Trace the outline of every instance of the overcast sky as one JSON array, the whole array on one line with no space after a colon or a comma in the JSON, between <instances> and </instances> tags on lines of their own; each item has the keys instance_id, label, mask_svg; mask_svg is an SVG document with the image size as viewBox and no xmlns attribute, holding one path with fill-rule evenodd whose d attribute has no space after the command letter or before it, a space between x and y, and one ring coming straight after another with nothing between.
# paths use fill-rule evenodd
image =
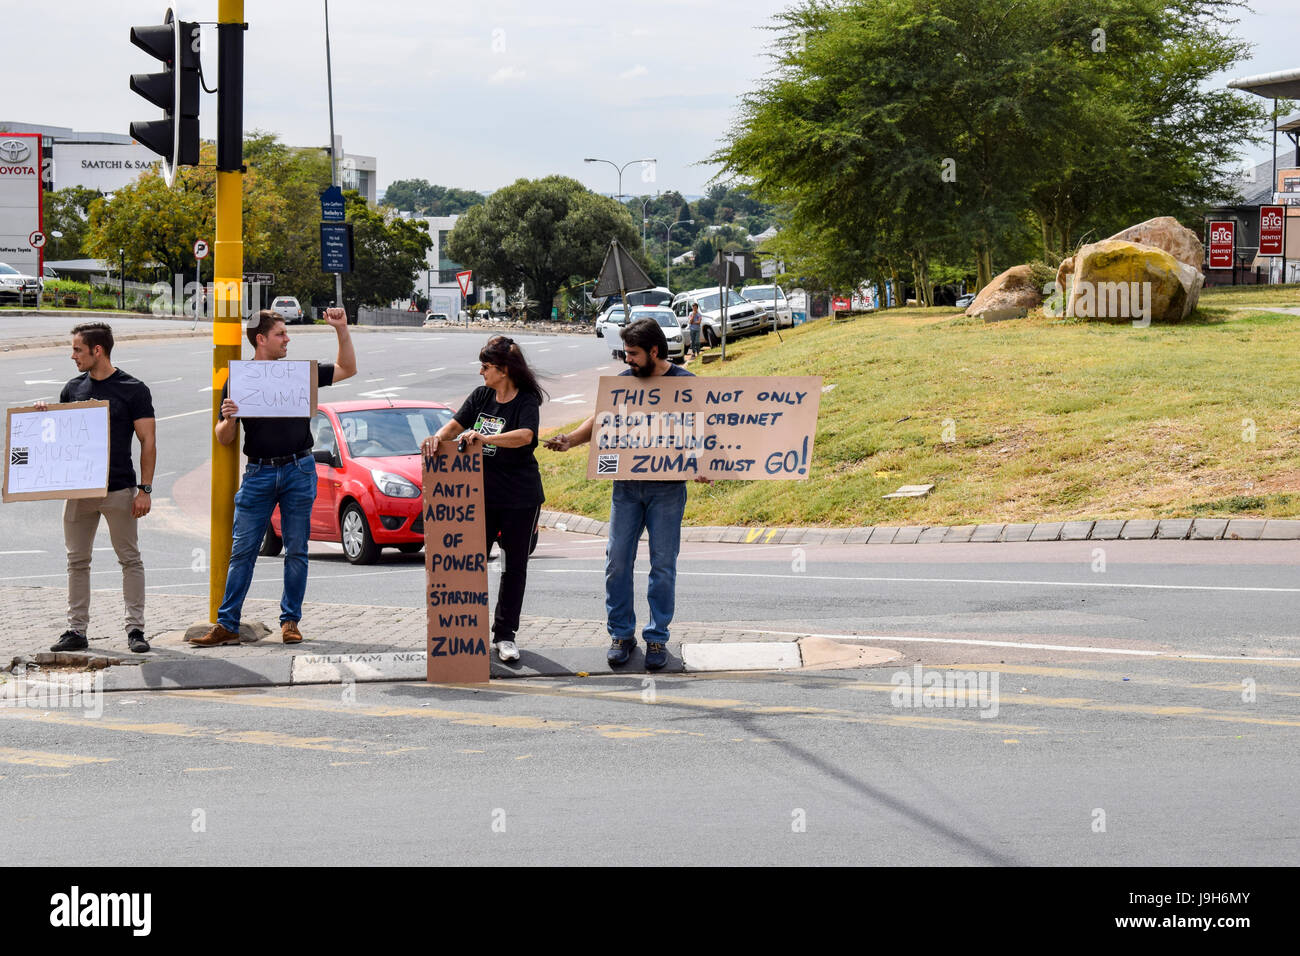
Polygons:
<instances>
[{"instance_id":1,"label":"overcast sky","mask_svg":"<svg viewBox=\"0 0 1300 956\"><path fill-rule=\"evenodd\" d=\"M587 155L623 162L649 156L659 160L652 182L633 164L624 175L624 192L643 193L671 189L700 194L716 169L699 163L717 148L734 118L736 102L768 68L769 24L786 0L550 0L546 3L491 0L431 3L402 0L332 0L329 5L335 93L335 125L348 151L377 156L379 190L393 180L418 177L445 185L489 191L520 178L565 173L604 193L616 191L617 175L609 165L582 163ZM9 76L19 78L0 107L0 119L126 133L130 121L154 118L157 112L127 88L130 72L151 72L154 61L129 43L129 26L161 21L165 6L158 0L106 3L101 0L0 0ZM322 0L246 0L245 127L275 132L291 145L324 145L329 141ZM1234 77L1300 67L1300 1L1256 0L1235 30L1255 44L1254 58L1233 73ZM216 19L217 0L176 7L186 20ZM208 85L216 84L215 28L204 33ZM215 96L203 96L202 135L215 138Z\"/></svg>"}]
</instances>

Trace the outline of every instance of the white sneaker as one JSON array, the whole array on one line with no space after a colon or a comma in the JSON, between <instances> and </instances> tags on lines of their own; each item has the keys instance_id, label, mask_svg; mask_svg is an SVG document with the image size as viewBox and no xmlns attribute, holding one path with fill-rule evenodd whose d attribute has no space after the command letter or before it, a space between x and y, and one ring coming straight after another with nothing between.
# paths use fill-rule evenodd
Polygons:
<instances>
[{"instance_id":1,"label":"white sneaker","mask_svg":"<svg viewBox=\"0 0 1300 956\"><path fill-rule=\"evenodd\" d=\"M499 658L502 662L516 661L520 659L520 654L516 646L514 641L499 641L496 646Z\"/></svg>"}]
</instances>

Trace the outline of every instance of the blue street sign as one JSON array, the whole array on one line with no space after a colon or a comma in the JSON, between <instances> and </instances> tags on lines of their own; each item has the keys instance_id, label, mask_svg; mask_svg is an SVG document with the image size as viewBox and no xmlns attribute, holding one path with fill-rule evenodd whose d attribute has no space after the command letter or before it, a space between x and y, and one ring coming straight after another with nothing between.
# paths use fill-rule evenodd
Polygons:
<instances>
[{"instance_id":1,"label":"blue street sign","mask_svg":"<svg viewBox=\"0 0 1300 956\"><path fill-rule=\"evenodd\" d=\"M320 198L322 211L321 217L324 222L343 222L345 218L345 206L340 186L330 186L320 193Z\"/></svg>"},{"instance_id":2,"label":"blue street sign","mask_svg":"<svg viewBox=\"0 0 1300 956\"><path fill-rule=\"evenodd\" d=\"M353 248L352 237L352 225L348 223L339 223L329 222L320 224L322 271L333 273L347 273L352 271Z\"/></svg>"}]
</instances>

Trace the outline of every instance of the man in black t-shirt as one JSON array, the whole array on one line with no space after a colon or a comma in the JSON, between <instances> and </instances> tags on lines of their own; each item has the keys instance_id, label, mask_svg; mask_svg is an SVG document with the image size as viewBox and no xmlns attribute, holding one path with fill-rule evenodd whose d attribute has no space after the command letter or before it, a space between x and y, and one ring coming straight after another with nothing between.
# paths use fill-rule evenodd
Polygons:
<instances>
[{"instance_id":1,"label":"man in black t-shirt","mask_svg":"<svg viewBox=\"0 0 1300 956\"><path fill-rule=\"evenodd\" d=\"M239 490L235 496L234 531L225 591L217 621L209 632L188 642L199 647L237 644L243 603L251 582L258 551L275 507L279 505L284 546L284 583L280 619L284 644L297 644L303 640L299 627L308 571L307 550L311 513L318 487L309 418L238 418L238 405L230 398L228 382L223 391L216 436L223 445L234 443L242 420L245 434L243 450L248 460ZM325 387L356 375L356 355L343 308L329 308L324 317L335 330L339 342L336 362L318 364L318 386ZM246 332L254 347L254 361L273 361L286 357L289 339L282 316L264 309Z\"/></svg>"},{"instance_id":2,"label":"man in black t-shirt","mask_svg":"<svg viewBox=\"0 0 1300 956\"><path fill-rule=\"evenodd\" d=\"M611 666L626 664L636 646L633 569L642 531L648 532L650 571L647 595L650 617L642 635L646 643L645 662L646 670L658 670L666 665L669 627L675 611L675 581L681 527L687 496L686 482L681 480L613 480L605 573L607 628L612 641L606 657ZM668 348L663 328L651 318L632 322L621 331L627 368L622 374L646 378L662 376L694 376L690 372L666 359ZM545 442L549 450L564 451L590 441L595 419L594 414L570 433L557 435ZM695 481L710 483L703 475Z\"/></svg>"},{"instance_id":3,"label":"man in black t-shirt","mask_svg":"<svg viewBox=\"0 0 1300 956\"><path fill-rule=\"evenodd\" d=\"M68 562L68 629L51 649L58 652L88 648L90 588L89 575L94 542L101 515L108 525L111 541L123 572L123 589L128 647L139 654L151 650L144 634L145 576L138 545L137 521L151 510L152 477L156 466L155 415L148 386L110 363L114 342L111 327L98 321L76 325L72 330L72 359L81 374L68 382L60 392L60 403L100 400L109 401L109 453L107 493L104 497L70 499L65 503L63 523ZM131 453L132 436L139 439L141 450L141 483L137 485ZM35 406L44 411L43 401Z\"/></svg>"}]
</instances>

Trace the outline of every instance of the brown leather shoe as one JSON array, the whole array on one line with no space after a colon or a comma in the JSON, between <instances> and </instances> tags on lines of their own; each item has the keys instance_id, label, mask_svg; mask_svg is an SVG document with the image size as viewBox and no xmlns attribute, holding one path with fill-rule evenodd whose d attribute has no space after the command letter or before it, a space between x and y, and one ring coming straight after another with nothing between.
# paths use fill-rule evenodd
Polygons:
<instances>
[{"instance_id":1,"label":"brown leather shoe","mask_svg":"<svg viewBox=\"0 0 1300 956\"><path fill-rule=\"evenodd\" d=\"M208 633L200 637L192 638L187 641L193 646L210 647L233 644L237 646L240 642L239 634L226 629L217 623Z\"/></svg>"},{"instance_id":2,"label":"brown leather shoe","mask_svg":"<svg viewBox=\"0 0 1300 956\"><path fill-rule=\"evenodd\" d=\"M303 638L296 621L285 621L282 625L282 639L284 644L296 644L303 642Z\"/></svg>"}]
</instances>

